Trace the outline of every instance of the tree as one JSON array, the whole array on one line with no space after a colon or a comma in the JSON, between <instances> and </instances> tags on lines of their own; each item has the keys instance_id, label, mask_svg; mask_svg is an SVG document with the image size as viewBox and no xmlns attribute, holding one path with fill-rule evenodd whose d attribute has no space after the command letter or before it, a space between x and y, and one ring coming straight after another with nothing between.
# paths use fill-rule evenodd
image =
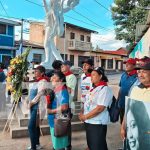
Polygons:
<instances>
[{"instance_id":1,"label":"tree","mask_svg":"<svg viewBox=\"0 0 150 150\"><path fill-rule=\"evenodd\" d=\"M115 30L116 34L116 39L121 40L125 40L130 46L134 44L135 40L136 23L137 24L144 24L146 20L147 16L147 11L142 7L148 7L146 6L150 5L150 0L114 0L114 6L111 7L112 13L112 18L114 22L115 27L116 26Z\"/></svg>"}]
</instances>

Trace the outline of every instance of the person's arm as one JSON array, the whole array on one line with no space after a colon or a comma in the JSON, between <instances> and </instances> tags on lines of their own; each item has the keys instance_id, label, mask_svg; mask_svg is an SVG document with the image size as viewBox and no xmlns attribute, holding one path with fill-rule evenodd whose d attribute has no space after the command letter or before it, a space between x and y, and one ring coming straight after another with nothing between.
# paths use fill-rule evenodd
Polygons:
<instances>
[{"instance_id":1,"label":"person's arm","mask_svg":"<svg viewBox=\"0 0 150 150\"><path fill-rule=\"evenodd\" d=\"M45 92L43 91L46 89L47 85L48 82L44 79L38 82L38 92L34 99L30 102L30 107L35 104L39 102L41 97L42 95L43 97Z\"/></svg>"},{"instance_id":2,"label":"person's arm","mask_svg":"<svg viewBox=\"0 0 150 150\"><path fill-rule=\"evenodd\" d=\"M55 114L59 112L62 112L68 109L68 104L63 104L65 105L62 105L55 109L50 109L48 108L47 110L48 114Z\"/></svg>"},{"instance_id":3,"label":"person's arm","mask_svg":"<svg viewBox=\"0 0 150 150\"><path fill-rule=\"evenodd\" d=\"M84 122L85 120L90 119L96 116L100 113L103 112L106 107L101 105L98 105L97 107L87 114L85 115L84 116L81 112L79 115L79 119Z\"/></svg>"},{"instance_id":4,"label":"person's arm","mask_svg":"<svg viewBox=\"0 0 150 150\"><path fill-rule=\"evenodd\" d=\"M126 137L126 133L125 122L125 118L124 116L123 121L121 125L121 131L120 132L122 140L124 140Z\"/></svg>"}]
</instances>

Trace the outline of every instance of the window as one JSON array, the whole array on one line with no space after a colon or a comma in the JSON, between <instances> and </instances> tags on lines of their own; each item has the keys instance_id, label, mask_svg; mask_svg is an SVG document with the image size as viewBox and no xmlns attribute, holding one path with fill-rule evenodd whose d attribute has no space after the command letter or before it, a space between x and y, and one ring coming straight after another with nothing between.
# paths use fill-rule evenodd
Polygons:
<instances>
[{"instance_id":1,"label":"window","mask_svg":"<svg viewBox=\"0 0 150 150\"><path fill-rule=\"evenodd\" d=\"M6 25L0 24L0 34L6 34Z\"/></svg>"},{"instance_id":2,"label":"window","mask_svg":"<svg viewBox=\"0 0 150 150\"><path fill-rule=\"evenodd\" d=\"M33 60L37 63L41 63L42 61L42 54L33 54Z\"/></svg>"},{"instance_id":3,"label":"window","mask_svg":"<svg viewBox=\"0 0 150 150\"><path fill-rule=\"evenodd\" d=\"M91 38L90 40L90 36L87 36L87 42L90 42Z\"/></svg>"},{"instance_id":4,"label":"window","mask_svg":"<svg viewBox=\"0 0 150 150\"><path fill-rule=\"evenodd\" d=\"M70 55L70 61L72 64L73 66L74 64L74 55Z\"/></svg>"},{"instance_id":5,"label":"window","mask_svg":"<svg viewBox=\"0 0 150 150\"><path fill-rule=\"evenodd\" d=\"M83 41L84 41L84 35L80 35L80 40Z\"/></svg>"},{"instance_id":6,"label":"window","mask_svg":"<svg viewBox=\"0 0 150 150\"><path fill-rule=\"evenodd\" d=\"M75 39L75 33L71 32L70 35L70 39Z\"/></svg>"},{"instance_id":7,"label":"window","mask_svg":"<svg viewBox=\"0 0 150 150\"><path fill-rule=\"evenodd\" d=\"M113 59L108 59L108 69L113 69Z\"/></svg>"},{"instance_id":8,"label":"window","mask_svg":"<svg viewBox=\"0 0 150 150\"><path fill-rule=\"evenodd\" d=\"M62 59L64 60L68 60L68 56L69 55L65 54L65 58L64 59L64 54L61 54Z\"/></svg>"}]
</instances>

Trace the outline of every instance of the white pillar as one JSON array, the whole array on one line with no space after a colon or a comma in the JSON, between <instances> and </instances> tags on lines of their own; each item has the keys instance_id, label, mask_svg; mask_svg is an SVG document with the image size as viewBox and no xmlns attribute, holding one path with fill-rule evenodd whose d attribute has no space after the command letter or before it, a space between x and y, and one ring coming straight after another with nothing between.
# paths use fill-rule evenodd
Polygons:
<instances>
[{"instance_id":1,"label":"white pillar","mask_svg":"<svg viewBox=\"0 0 150 150\"><path fill-rule=\"evenodd\" d=\"M121 70L121 61L119 61L118 64L118 69Z\"/></svg>"},{"instance_id":2,"label":"white pillar","mask_svg":"<svg viewBox=\"0 0 150 150\"><path fill-rule=\"evenodd\" d=\"M113 59L113 70L116 70L116 61L117 60Z\"/></svg>"},{"instance_id":3,"label":"white pillar","mask_svg":"<svg viewBox=\"0 0 150 150\"><path fill-rule=\"evenodd\" d=\"M101 60L99 56L99 67L103 67L101 65Z\"/></svg>"},{"instance_id":4,"label":"white pillar","mask_svg":"<svg viewBox=\"0 0 150 150\"><path fill-rule=\"evenodd\" d=\"M108 60L106 58L105 69L106 71L108 68Z\"/></svg>"}]
</instances>

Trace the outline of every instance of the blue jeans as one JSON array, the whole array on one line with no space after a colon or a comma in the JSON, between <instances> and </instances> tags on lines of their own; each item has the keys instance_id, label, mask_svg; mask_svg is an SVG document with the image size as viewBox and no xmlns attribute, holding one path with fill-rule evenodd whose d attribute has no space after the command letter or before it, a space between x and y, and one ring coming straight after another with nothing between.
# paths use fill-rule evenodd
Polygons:
<instances>
[{"instance_id":1,"label":"blue jeans","mask_svg":"<svg viewBox=\"0 0 150 150\"><path fill-rule=\"evenodd\" d=\"M31 143L31 148L34 150L36 150L36 145L40 144L39 143L40 131L39 125L37 125L37 121L38 117L37 113L38 109L37 109L33 106L30 111L30 118L28 126L29 135Z\"/></svg>"}]
</instances>

